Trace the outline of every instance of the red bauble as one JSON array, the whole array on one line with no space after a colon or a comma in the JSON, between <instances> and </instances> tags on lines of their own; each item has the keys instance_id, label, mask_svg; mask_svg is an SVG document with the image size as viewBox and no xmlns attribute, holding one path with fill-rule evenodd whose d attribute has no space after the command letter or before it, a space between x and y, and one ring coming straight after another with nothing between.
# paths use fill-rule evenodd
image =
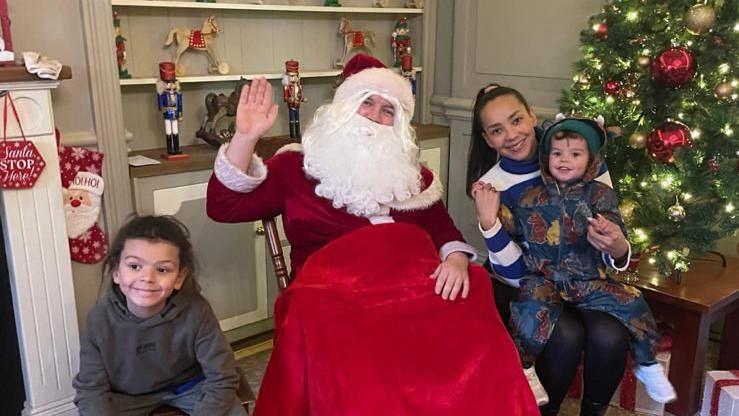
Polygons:
<instances>
[{"instance_id":1,"label":"red bauble","mask_svg":"<svg viewBox=\"0 0 739 416\"><path fill-rule=\"evenodd\" d=\"M608 81L604 86L604 92L609 95L613 95L617 93L621 88L621 83L617 81Z\"/></svg>"},{"instance_id":2,"label":"red bauble","mask_svg":"<svg viewBox=\"0 0 739 416\"><path fill-rule=\"evenodd\" d=\"M603 40L607 38L608 30L608 25L603 22L598 24L594 26L595 35L597 38Z\"/></svg>"},{"instance_id":3,"label":"red bauble","mask_svg":"<svg viewBox=\"0 0 739 416\"><path fill-rule=\"evenodd\" d=\"M696 66L694 58L691 52L687 49L683 47L672 47L661 52L651 63L651 75L653 80L664 86L672 88L677 88L683 86L693 79L696 70Z\"/></svg>"},{"instance_id":4,"label":"red bauble","mask_svg":"<svg viewBox=\"0 0 739 416\"><path fill-rule=\"evenodd\" d=\"M647 137L647 148L651 157L663 163L671 163L674 161L673 150L677 148L693 146L692 144L689 127L681 123L672 121L667 121L656 127Z\"/></svg>"}]
</instances>

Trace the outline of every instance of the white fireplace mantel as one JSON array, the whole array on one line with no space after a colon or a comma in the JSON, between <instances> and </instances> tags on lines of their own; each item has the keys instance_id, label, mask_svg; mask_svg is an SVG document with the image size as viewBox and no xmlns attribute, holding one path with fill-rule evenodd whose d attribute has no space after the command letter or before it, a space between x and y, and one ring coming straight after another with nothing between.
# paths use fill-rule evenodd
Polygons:
<instances>
[{"instance_id":1,"label":"white fireplace mantel","mask_svg":"<svg viewBox=\"0 0 739 416\"><path fill-rule=\"evenodd\" d=\"M6 69L0 68L0 92L9 91L18 111L26 138L33 141L47 163L34 187L28 190L0 190L0 206L14 309L26 399L22 415L77 415L73 402L74 392L71 382L79 367L79 340L71 264L65 222L59 164L54 132L54 123L51 102L51 89L58 87L59 81L24 80L9 82L12 77L2 75ZM13 116L9 115L8 139L19 140L20 135Z\"/></svg>"}]
</instances>

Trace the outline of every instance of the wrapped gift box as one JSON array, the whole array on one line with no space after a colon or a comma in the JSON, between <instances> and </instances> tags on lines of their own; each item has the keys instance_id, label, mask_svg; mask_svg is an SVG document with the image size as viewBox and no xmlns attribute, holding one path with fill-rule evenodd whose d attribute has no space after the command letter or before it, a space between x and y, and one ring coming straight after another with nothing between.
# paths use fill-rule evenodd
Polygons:
<instances>
[{"instance_id":1,"label":"wrapped gift box","mask_svg":"<svg viewBox=\"0 0 739 416\"><path fill-rule=\"evenodd\" d=\"M739 370L733 370L731 371L708 371L705 380L702 404L701 416L739 416Z\"/></svg>"}]
</instances>

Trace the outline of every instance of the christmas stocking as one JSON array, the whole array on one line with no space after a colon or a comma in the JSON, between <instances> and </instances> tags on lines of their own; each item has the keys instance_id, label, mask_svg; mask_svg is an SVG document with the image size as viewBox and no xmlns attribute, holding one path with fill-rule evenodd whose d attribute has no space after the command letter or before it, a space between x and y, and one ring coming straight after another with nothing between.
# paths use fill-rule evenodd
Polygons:
<instances>
[{"instance_id":1,"label":"christmas stocking","mask_svg":"<svg viewBox=\"0 0 739 416\"><path fill-rule=\"evenodd\" d=\"M102 167L103 153L79 147L58 146L58 150L64 198L64 209L70 248L71 259L80 263L91 264L101 261L107 253L107 238L98 223L104 186L103 179L100 175Z\"/></svg>"}]
</instances>

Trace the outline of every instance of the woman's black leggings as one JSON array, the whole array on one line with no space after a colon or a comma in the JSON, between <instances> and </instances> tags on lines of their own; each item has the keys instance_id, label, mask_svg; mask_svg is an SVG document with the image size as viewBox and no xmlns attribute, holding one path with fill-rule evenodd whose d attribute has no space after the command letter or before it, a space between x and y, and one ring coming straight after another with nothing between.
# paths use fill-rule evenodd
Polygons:
<instances>
[{"instance_id":1,"label":"woman's black leggings","mask_svg":"<svg viewBox=\"0 0 739 416\"><path fill-rule=\"evenodd\" d=\"M549 403L540 408L542 415L556 415L574 377L584 351L584 388L580 416L596 416L604 414L609 402L623 375L629 342L629 335L625 327L616 319L604 312L588 310L580 310L569 306L565 306L549 341L535 364L537 373L549 396Z\"/></svg>"}]
</instances>

